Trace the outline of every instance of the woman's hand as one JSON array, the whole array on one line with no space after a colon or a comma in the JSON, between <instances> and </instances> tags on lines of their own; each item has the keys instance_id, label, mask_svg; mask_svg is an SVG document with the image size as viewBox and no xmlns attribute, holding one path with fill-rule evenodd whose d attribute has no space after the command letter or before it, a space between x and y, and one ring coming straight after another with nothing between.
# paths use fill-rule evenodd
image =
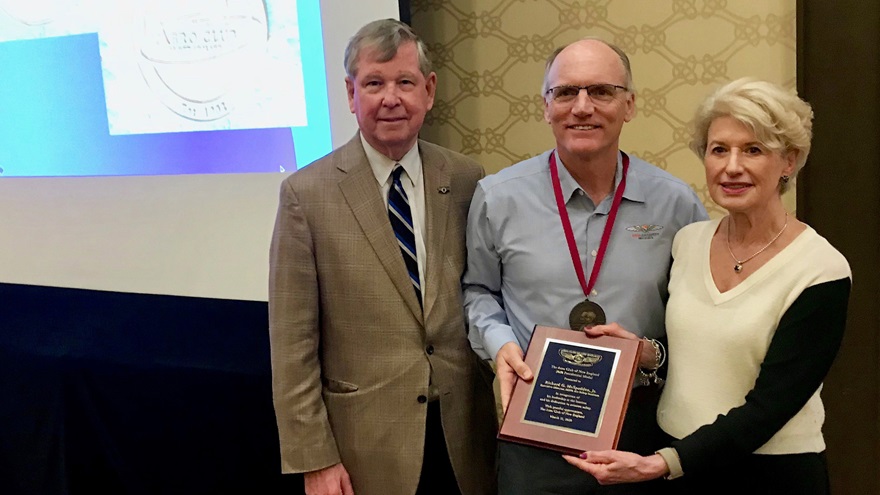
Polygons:
<instances>
[{"instance_id":1,"label":"woman's hand","mask_svg":"<svg viewBox=\"0 0 880 495\"><path fill-rule=\"evenodd\" d=\"M603 325L599 325L588 327L584 327L584 331L587 336L594 337L605 335L635 340L640 339L634 333L630 332L615 322Z\"/></svg>"},{"instance_id":2,"label":"woman's hand","mask_svg":"<svg viewBox=\"0 0 880 495\"><path fill-rule=\"evenodd\" d=\"M584 327L585 334L590 337L597 337L606 335L634 340L639 340L638 336L622 327L614 321L612 323L604 325L598 325L590 327ZM646 341L641 347L641 353L639 357L639 368L652 370L657 368L659 364L657 361L657 353L652 345Z\"/></svg>"},{"instance_id":3,"label":"woman's hand","mask_svg":"<svg viewBox=\"0 0 880 495\"><path fill-rule=\"evenodd\" d=\"M585 452L579 457L564 455L564 459L572 465L594 476L601 485L638 482L659 478L669 473L669 469L662 457L658 454L645 457L633 453L614 450L610 451Z\"/></svg>"}]
</instances>

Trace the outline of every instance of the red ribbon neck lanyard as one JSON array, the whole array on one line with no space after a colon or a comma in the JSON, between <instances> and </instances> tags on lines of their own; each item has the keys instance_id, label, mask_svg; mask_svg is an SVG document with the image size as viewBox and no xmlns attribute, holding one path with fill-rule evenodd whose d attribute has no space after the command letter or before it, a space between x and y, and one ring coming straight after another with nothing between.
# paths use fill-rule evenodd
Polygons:
<instances>
[{"instance_id":1,"label":"red ribbon neck lanyard","mask_svg":"<svg viewBox=\"0 0 880 495\"><path fill-rule=\"evenodd\" d=\"M629 163L629 156L622 152L622 178L616 190L606 223L589 282L586 281L584 269L581 263L571 224L563 196L556 160L556 150L551 153L549 160L549 166L557 207L573 264L580 284L586 297L588 298L596 282L609 241L612 228L615 221L626 185L626 181Z\"/></svg>"}]
</instances>

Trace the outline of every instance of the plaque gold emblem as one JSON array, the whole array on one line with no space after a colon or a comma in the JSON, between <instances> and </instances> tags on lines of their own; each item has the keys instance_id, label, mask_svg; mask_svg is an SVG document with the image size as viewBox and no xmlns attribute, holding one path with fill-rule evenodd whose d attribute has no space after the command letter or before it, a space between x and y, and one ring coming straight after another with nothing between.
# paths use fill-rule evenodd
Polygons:
<instances>
[{"instance_id":1,"label":"plaque gold emblem","mask_svg":"<svg viewBox=\"0 0 880 495\"><path fill-rule=\"evenodd\" d=\"M591 366L601 361L602 356L597 354L572 350L563 348L559 350L559 354L567 365L568 364L587 367Z\"/></svg>"}]
</instances>

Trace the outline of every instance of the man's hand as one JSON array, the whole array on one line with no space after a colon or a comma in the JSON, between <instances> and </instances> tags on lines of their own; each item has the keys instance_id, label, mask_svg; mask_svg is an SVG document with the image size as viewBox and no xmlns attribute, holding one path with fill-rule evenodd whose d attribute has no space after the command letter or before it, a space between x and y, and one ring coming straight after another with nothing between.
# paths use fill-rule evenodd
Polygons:
<instances>
[{"instance_id":1,"label":"man's hand","mask_svg":"<svg viewBox=\"0 0 880 495\"><path fill-rule=\"evenodd\" d=\"M594 476L601 485L638 482L656 479L668 474L669 469L662 457L657 454L645 457L630 452L614 451L602 451L600 452L586 452L579 457L563 456L566 461L584 471Z\"/></svg>"},{"instance_id":2,"label":"man's hand","mask_svg":"<svg viewBox=\"0 0 880 495\"><path fill-rule=\"evenodd\" d=\"M634 340L639 340L638 336L622 327L614 321L612 323L604 325L598 325L590 327L584 327L585 334L590 337L597 337L606 335ZM639 367L647 369L652 369L656 368L658 364L654 347L647 342L643 342L639 359Z\"/></svg>"},{"instance_id":3,"label":"man's hand","mask_svg":"<svg viewBox=\"0 0 880 495\"><path fill-rule=\"evenodd\" d=\"M344 467L340 462L336 464L316 471L304 473L304 479L305 491L306 495L354 495L349 475Z\"/></svg>"},{"instance_id":4,"label":"man's hand","mask_svg":"<svg viewBox=\"0 0 880 495\"><path fill-rule=\"evenodd\" d=\"M502 410L506 412L507 408L517 377L521 378L526 381L532 380L533 376L532 372L523 360L523 353L519 346L516 342L509 342L500 348L495 358L496 368L496 374L498 378L502 404Z\"/></svg>"}]
</instances>

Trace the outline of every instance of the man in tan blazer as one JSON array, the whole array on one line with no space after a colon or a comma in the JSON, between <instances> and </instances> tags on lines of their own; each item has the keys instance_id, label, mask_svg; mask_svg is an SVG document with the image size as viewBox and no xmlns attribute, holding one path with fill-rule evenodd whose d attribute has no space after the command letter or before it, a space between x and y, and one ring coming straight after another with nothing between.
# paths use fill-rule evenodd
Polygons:
<instances>
[{"instance_id":1,"label":"man in tan blazer","mask_svg":"<svg viewBox=\"0 0 880 495\"><path fill-rule=\"evenodd\" d=\"M495 492L495 417L490 372L468 346L460 283L465 261L464 232L468 206L483 169L473 160L417 138L426 113L432 107L436 82L422 42L404 23L387 19L365 25L350 41L345 58L349 104L361 131L345 145L283 181L271 251L269 309L274 398L284 473L304 473L306 494L411 495L415 493L489 494ZM410 212L415 245L401 241L389 215L389 202L401 186Z\"/></svg>"}]
</instances>

